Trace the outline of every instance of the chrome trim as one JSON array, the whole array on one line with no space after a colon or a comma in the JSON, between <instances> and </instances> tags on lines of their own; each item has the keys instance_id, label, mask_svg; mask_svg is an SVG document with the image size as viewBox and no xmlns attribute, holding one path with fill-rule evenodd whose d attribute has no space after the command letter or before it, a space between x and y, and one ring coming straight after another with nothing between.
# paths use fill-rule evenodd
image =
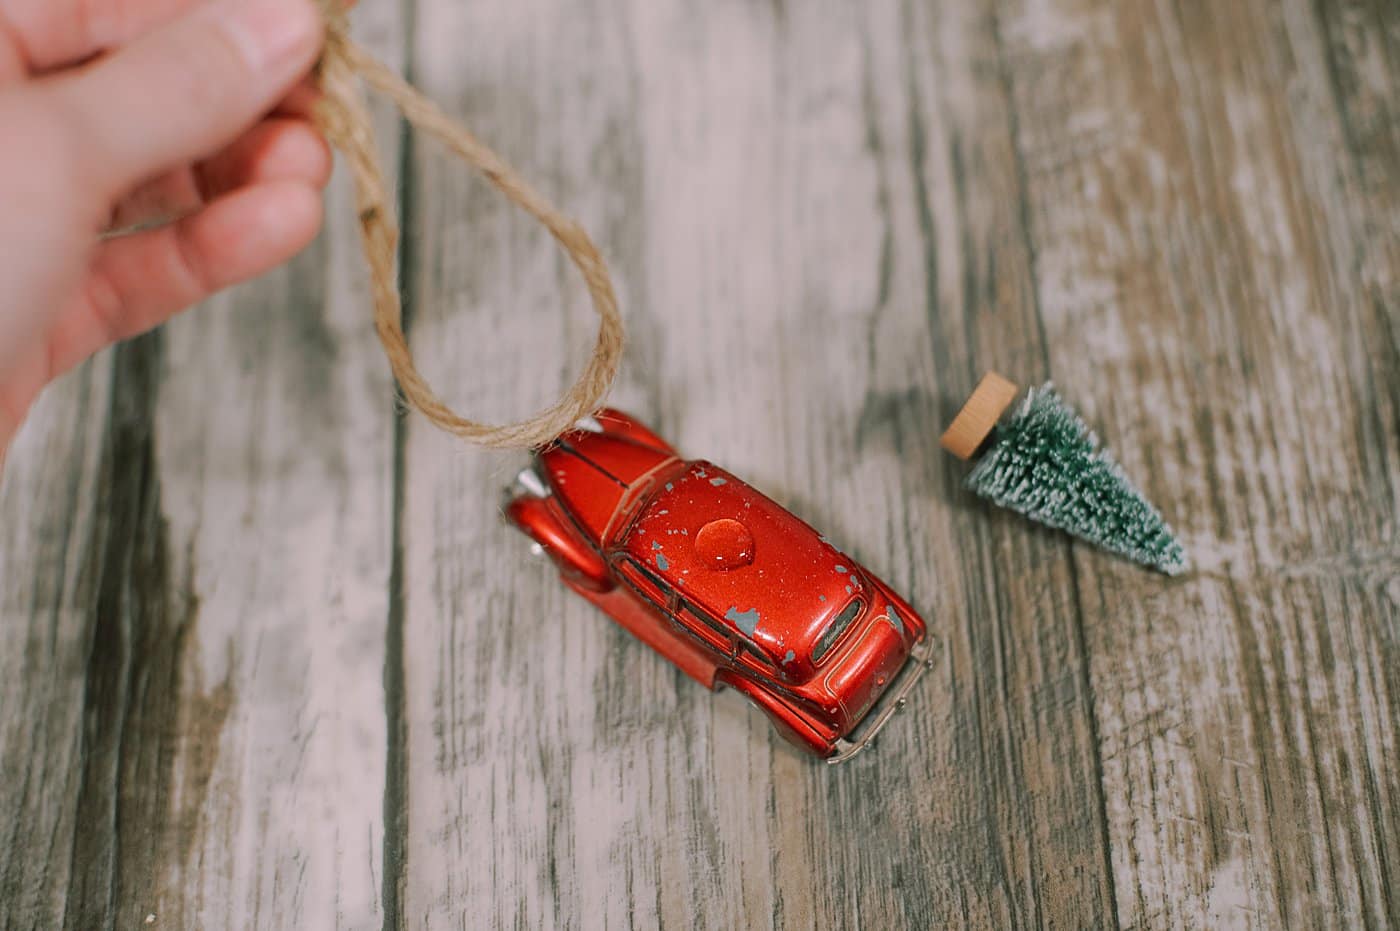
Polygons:
<instances>
[{"instance_id":1,"label":"chrome trim","mask_svg":"<svg viewBox=\"0 0 1400 931\"><path fill-rule=\"evenodd\" d=\"M847 761L871 745L879 732L897 712L905 707L908 694L918 680L933 664L933 637L926 631L924 638L911 649L909 657L897 680L878 699L875 706L856 728L852 735L853 739L839 739L835 745L836 753L824 759L827 764L834 764Z\"/></svg>"},{"instance_id":2,"label":"chrome trim","mask_svg":"<svg viewBox=\"0 0 1400 931\"><path fill-rule=\"evenodd\" d=\"M549 496L549 491L545 485L543 480L531 466L519 471L515 478L513 491L518 490L537 498L544 498Z\"/></svg>"}]
</instances>

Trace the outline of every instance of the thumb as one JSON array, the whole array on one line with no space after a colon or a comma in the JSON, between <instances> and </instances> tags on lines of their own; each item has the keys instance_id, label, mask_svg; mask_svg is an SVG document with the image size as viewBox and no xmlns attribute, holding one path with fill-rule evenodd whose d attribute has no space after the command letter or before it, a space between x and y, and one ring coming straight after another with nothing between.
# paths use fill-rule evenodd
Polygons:
<instances>
[{"instance_id":1,"label":"thumb","mask_svg":"<svg viewBox=\"0 0 1400 931\"><path fill-rule=\"evenodd\" d=\"M138 40L76 74L56 82L52 90L61 97L59 112L68 116L91 176L107 196L118 197L139 183L219 151L265 114L312 67L322 42L321 17L311 0L217 0L199 6L178 20Z\"/></svg>"}]
</instances>

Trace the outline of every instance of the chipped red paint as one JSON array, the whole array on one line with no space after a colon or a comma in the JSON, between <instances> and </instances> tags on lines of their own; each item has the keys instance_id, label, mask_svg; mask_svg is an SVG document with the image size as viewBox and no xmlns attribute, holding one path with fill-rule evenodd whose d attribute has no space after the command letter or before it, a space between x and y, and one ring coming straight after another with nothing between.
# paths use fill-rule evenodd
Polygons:
<instances>
[{"instance_id":1,"label":"chipped red paint","mask_svg":"<svg viewBox=\"0 0 1400 931\"><path fill-rule=\"evenodd\" d=\"M926 623L907 603L854 560L838 551L807 524L727 471L705 461L683 461L669 445L626 414L602 411L592 429L575 430L537 454L534 469L542 484L511 499L506 515L557 563L564 581L696 680L710 688L731 687L745 694L772 718L779 732L802 748L828 758L846 758L864 745L889 715L887 709L859 740L852 736L910 666L927 666ZM906 692L920 669L909 674L899 693Z\"/></svg>"}]
</instances>

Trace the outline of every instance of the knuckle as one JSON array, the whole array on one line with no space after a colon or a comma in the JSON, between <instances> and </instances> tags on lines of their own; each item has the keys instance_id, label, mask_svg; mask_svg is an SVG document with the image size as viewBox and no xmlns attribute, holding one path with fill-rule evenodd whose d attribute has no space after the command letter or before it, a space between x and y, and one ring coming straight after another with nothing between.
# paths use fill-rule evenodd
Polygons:
<instances>
[{"instance_id":1,"label":"knuckle","mask_svg":"<svg viewBox=\"0 0 1400 931\"><path fill-rule=\"evenodd\" d=\"M199 27L197 40L177 45L172 62L176 73L170 76L181 87L186 103L201 111L225 109L235 100L241 88L255 78L251 62L230 30L212 19L206 19Z\"/></svg>"}]
</instances>

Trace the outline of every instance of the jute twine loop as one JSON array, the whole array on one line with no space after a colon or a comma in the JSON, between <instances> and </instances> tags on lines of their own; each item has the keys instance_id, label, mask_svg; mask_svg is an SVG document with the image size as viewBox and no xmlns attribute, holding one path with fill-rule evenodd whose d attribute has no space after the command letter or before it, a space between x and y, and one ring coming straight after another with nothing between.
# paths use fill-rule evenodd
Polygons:
<instances>
[{"instance_id":1,"label":"jute twine loop","mask_svg":"<svg viewBox=\"0 0 1400 931\"><path fill-rule=\"evenodd\" d=\"M376 329L404 398L438 427L480 445L497 448L523 448L544 446L597 408L615 378L624 346L624 330L605 260L585 232L533 189L499 156L349 37L347 16L335 0L318 0L326 23L326 42L318 73L323 96L316 113L317 123L332 145L344 154L353 175L363 248L369 266ZM545 226L582 274L601 324L592 355L575 384L558 402L523 422L502 426L488 425L460 417L440 399L417 370L402 327L402 311L395 273L399 231L378 158L369 109L358 79L392 99L411 126L440 140L449 150L483 174L506 197Z\"/></svg>"}]
</instances>

